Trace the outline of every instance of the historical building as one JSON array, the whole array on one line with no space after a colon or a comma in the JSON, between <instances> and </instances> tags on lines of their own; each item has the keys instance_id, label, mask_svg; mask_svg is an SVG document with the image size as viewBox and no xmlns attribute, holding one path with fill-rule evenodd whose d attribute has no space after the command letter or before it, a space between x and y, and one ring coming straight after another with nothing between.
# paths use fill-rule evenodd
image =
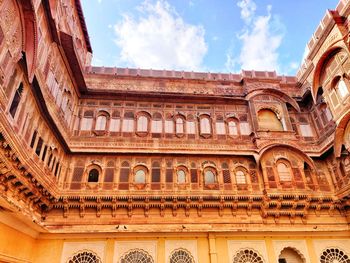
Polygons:
<instances>
[{"instance_id":1,"label":"historical building","mask_svg":"<svg viewBox=\"0 0 350 263\"><path fill-rule=\"evenodd\" d=\"M310 52L296 77L277 76L275 72L243 71L239 74L230 74L96 67L90 65L92 50L79 0L0 0L0 262L67 263L225 263L300 263L350 263L350 257L350 30L350 2L342 0L334 10L327 12L308 44Z\"/></svg>"}]
</instances>

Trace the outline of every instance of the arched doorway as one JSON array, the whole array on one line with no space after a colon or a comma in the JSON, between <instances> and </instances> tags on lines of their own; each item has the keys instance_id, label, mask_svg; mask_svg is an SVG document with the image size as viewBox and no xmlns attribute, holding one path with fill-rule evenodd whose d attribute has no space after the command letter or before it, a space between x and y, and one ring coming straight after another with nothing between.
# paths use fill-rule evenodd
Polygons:
<instances>
[{"instance_id":1,"label":"arched doorway","mask_svg":"<svg viewBox=\"0 0 350 263\"><path fill-rule=\"evenodd\" d=\"M289 247L287 247L282 250L279 256L278 261L280 263L305 263L305 259L301 253L293 248Z\"/></svg>"}]
</instances>

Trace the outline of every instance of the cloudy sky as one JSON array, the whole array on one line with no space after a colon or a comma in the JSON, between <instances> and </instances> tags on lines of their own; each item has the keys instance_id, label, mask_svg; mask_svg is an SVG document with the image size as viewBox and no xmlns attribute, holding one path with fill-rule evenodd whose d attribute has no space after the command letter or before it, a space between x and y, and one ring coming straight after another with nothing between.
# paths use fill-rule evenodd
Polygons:
<instances>
[{"instance_id":1,"label":"cloudy sky","mask_svg":"<svg viewBox=\"0 0 350 263\"><path fill-rule=\"evenodd\" d=\"M171 69L193 71L230 72L239 72L243 69L268 70L276 70L279 74L294 75L302 60L305 50L305 46L327 10L336 8L338 0L82 0L83 7L93 50L93 65L161 69Z\"/></svg>"}]
</instances>

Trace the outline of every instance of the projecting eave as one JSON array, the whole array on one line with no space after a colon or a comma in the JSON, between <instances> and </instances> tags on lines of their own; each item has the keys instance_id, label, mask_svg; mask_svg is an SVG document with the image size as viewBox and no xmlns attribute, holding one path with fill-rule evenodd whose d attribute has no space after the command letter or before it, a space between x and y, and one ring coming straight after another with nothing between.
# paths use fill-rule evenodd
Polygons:
<instances>
[{"instance_id":1,"label":"projecting eave","mask_svg":"<svg viewBox=\"0 0 350 263\"><path fill-rule=\"evenodd\" d=\"M84 76L82 67L79 61L79 59L77 51L76 51L72 36L61 31L60 34L61 44L70 68L74 79L80 93L85 93L87 92L87 88Z\"/></svg>"}]
</instances>

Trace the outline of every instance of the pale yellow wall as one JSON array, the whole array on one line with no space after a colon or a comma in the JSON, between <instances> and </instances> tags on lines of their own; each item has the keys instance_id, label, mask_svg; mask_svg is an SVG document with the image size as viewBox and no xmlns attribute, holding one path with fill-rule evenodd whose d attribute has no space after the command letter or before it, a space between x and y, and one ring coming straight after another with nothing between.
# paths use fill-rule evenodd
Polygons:
<instances>
[{"instance_id":1,"label":"pale yellow wall","mask_svg":"<svg viewBox=\"0 0 350 263\"><path fill-rule=\"evenodd\" d=\"M60 261L63 244L63 240L37 240L35 244L33 253L34 261L36 263L45 263L49 262L52 263L59 263Z\"/></svg>"},{"instance_id":2,"label":"pale yellow wall","mask_svg":"<svg viewBox=\"0 0 350 263\"><path fill-rule=\"evenodd\" d=\"M220 263L227 263L228 261L229 256L228 252L227 239L225 238L220 238L220 237L216 239L216 244L217 258L217 262Z\"/></svg>"},{"instance_id":3,"label":"pale yellow wall","mask_svg":"<svg viewBox=\"0 0 350 263\"><path fill-rule=\"evenodd\" d=\"M35 239L12 228L4 224L0 223L0 262L2 260L6 262L17 262L32 262L33 258L33 250L35 243Z\"/></svg>"},{"instance_id":4,"label":"pale yellow wall","mask_svg":"<svg viewBox=\"0 0 350 263\"><path fill-rule=\"evenodd\" d=\"M311 263L318 262L320 251L327 247L339 247L347 253L350 253L348 248L350 244L350 240L345 234L337 237L325 235L309 237L303 236L268 236L258 235L254 236L250 235L245 236L231 235L222 235L208 234L207 236L202 233L197 236L186 235L182 236L169 233L169 236L163 235L157 237L157 233L153 238L149 233L147 237L137 236L129 236L117 237L107 233L105 237L101 232L98 238L90 234L88 236L80 235L78 237L69 234L65 235L47 235L39 235L37 239L22 233L6 225L0 223L0 263L16 262L35 263L62 263L61 259L64 252L64 247L69 243L71 251L80 250L90 245L86 248L96 252L100 246L102 252L98 255L102 257L103 263L116 263L115 250L115 243L120 243L134 245L150 242L154 244L156 248L155 258L158 263L167 263L169 252L175 246L186 248L197 258L196 263L228 263L235 250L235 246L250 247L259 252L265 259L266 263L272 262L276 262L281 251L286 247L290 247L299 251L306 259L306 263ZM196 252L190 248L194 244ZM137 248L146 249L142 246Z\"/></svg>"}]
</instances>

